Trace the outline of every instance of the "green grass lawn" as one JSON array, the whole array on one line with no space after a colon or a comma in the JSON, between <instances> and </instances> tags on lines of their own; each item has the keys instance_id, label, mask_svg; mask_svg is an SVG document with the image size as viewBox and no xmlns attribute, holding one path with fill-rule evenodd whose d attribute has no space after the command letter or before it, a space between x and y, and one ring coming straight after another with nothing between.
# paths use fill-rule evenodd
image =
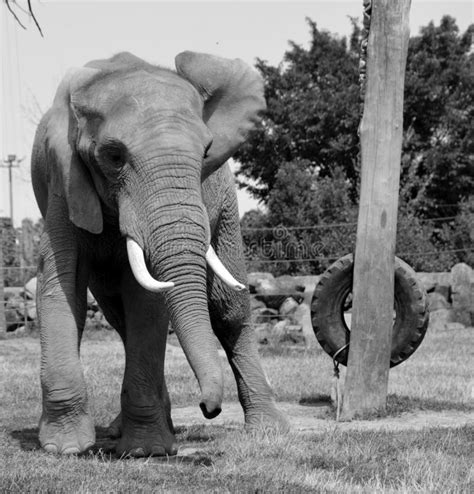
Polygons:
<instances>
[{"instance_id":1,"label":"green grass lawn","mask_svg":"<svg viewBox=\"0 0 474 494\"><path fill-rule=\"evenodd\" d=\"M324 433L280 433L264 431L248 434L240 430L213 425L177 428L180 447L193 452L187 456L171 459L117 459L111 452L114 443L105 435L105 428L119 410L119 397L124 361L123 350L118 339L110 333L95 333L86 336L82 349L82 358L91 397L97 430L97 448L83 456L62 458L46 454L37 448L37 423L41 409L39 377L39 340L29 337L0 341L0 492L233 492L332 492L336 493L357 492L473 492L473 425L449 429L432 427L419 431L342 431L332 419L334 427ZM420 348L408 361L391 370L388 408L390 414L397 415L404 411L429 410L472 410L473 329L452 332L440 331L428 333ZM265 369L279 400L293 402L330 393L333 383L331 358L321 352L311 353L297 351L271 352L264 350L262 358ZM187 363L177 352L171 352L166 364L169 388L173 406L197 405L199 397L197 384ZM226 401L237 401L232 375L226 366Z\"/></svg>"}]
</instances>

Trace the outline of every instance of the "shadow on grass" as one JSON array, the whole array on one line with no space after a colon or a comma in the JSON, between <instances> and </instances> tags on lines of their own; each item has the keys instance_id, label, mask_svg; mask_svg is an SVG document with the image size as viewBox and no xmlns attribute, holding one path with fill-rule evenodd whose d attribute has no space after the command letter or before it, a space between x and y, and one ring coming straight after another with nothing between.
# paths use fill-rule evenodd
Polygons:
<instances>
[{"instance_id":1,"label":"shadow on grass","mask_svg":"<svg viewBox=\"0 0 474 494\"><path fill-rule=\"evenodd\" d=\"M182 426L177 428L176 434L180 436L179 441L180 448L177 456L152 457L142 458L136 458L128 456L120 457L115 454L115 447L118 439L113 439L109 436L107 427L95 426L96 442L93 447L83 453L77 455L78 458L103 461L105 462L126 461L148 462L164 464L183 464L211 466L213 461L207 452L196 448L191 443L208 443L214 440L217 436L225 433L224 427L217 431L215 430L211 431L211 427L205 426L194 426L186 427ZM11 431L10 436L19 443L22 450L27 451L41 451L41 447L39 441L39 429L36 427Z\"/></svg>"},{"instance_id":2,"label":"shadow on grass","mask_svg":"<svg viewBox=\"0 0 474 494\"><path fill-rule=\"evenodd\" d=\"M472 411L474 407L467 404L453 402L441 400L416 398L401 395L391 394L387 398L387 416L397 416L404 412L427 411L434 411L439 412L451 410L465 412Z\"/></svg>"},{"instance_id":3,"label":"shadow on grass","mask_svg":"<svg viewBox=\"0 0 474 494\"><path fill-rule=\"evenodd\" d=\"M402 395L390 394L387 398L387 408L386 413L380 416L395 417L407 412L414 412L427 411L436 412L451 411L468 412L474 410L474 406L463 403L459 403L441 400L416 398ZM330 396L317 394L318 395L310 395L302 397L298 402L300 405L314 407L327 407L326 417L331 418L335 411L335 406Z\"/></svg>"},{"instance_id":4,"label":"shadow on grass","mask_svg":"<svg viewBox=\"0 0 474 494\"><path fill-rule=\"evenodd\" d=\"M39 430L37 426L36 428L26 428L12 431L10 434L13 439L19 442L21 449L27 451L42 450L39 441ZM88 456L91 452L94 454L100 453L105 454L113 454L115 449L116 441L108 436L106 427L95 426L96 436L96 443L89 451L77 456Z\"/></svg>"}]
</instances>

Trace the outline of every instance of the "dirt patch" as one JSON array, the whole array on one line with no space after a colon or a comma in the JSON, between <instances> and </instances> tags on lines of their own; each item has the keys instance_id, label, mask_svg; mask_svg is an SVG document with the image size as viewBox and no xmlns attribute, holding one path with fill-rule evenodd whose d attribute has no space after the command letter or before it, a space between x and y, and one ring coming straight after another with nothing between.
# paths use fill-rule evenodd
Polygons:
<instances>
[{"instance_id":1,"label":"dirt patch","mask_svg":"<svg viewBox=\"0 0 474 494\"><path fill-rule=\"evenodd\" d=\"M329 430L381 430L396 431L443 427L445 428L462 427L466 425L474 425L474 411L465 412L453 410L439 412L429 411L403 412L399 416L380 418L369 420L356 420L349 422L336 422L331 407L324 403L318 406L307 406L291 403L278 403L279 408L289 417L291 425L294 431L306 433L311 432L323 432ZM244 420L242 409L238 403L223 404L223 412L211 422L203 417L197 406L177 408L172 409L173 422L177 426L208 425L217 425L229 428L238 428L242 427Z\"/></svg>"}]
</instances>

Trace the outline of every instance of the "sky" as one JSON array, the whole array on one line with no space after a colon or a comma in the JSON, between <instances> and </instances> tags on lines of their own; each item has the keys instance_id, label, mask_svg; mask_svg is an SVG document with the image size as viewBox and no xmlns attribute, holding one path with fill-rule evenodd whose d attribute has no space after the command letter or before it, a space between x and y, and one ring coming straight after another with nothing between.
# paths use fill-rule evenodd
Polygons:
<instances>
[{"instance_id":1,"label":"sky","mask_svg":"<svg viewBox=\"0 0 474 494\"><path fill-rule=\"evenodd\" d=\"M7 11L3 1L0 7L2 69L0 107L0 152L3 160L14 153L22 162L13 171L14 226L19 226L23 218L39 219L40 214L35 202L29 175L30 154L37 122L50 105L59 82L68 68L82 66L91 59L106 58L120 51L129 51L152 63L173 68L175 55L184 50L204 52L230 58L240 58L252 66L258 57L274 65L280 63L290 40L307 48L310 36L306 16L316 22L319 28L341 36L349 36L351 29L350 17L362 18L362 0L340 1L230 1L222 0L210 2L194 1L109 1L33 0L32 5L44 34L42 39L31 19L21 12L17 12L27 29L21 29ZM473 22L473 2L412 0L410 15L410 28L412 36L432 20L437 24L443 15L448 14L455 18L462 32ZM0 168L0 216L10 216L8 169ZM259 205L244 191L238 191L240 214ZM25 6L27 2L18 0L19 4Z\"/></svg>"}]
</instances>

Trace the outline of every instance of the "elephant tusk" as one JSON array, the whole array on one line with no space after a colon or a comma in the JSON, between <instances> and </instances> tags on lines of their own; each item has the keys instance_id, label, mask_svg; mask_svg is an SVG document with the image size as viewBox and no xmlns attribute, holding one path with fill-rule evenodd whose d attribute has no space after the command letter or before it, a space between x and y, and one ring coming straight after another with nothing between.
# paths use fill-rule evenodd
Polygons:
<instances>
[{"instance_id":1,"label":"elephant tusk","mask_svg":"<svg viewBox=\"0 0 474 494\"><path fill-rule=\"evenodd\" d=\"M157 293L167 290L174 287L174 282L161 282L153 278L150 274L145 264L144 253L142 249L136 241L129 237L127 237L126 243L129 262L133 273L137 282L144 288L149 291Z\"/></svg>"},{"instance_id":2,"label":"elephant tusk","mask_svg":"<svg viewBox=\"0 0 474 494\"><path fill-rule=\"evenodd\" d=\"M237 281L222 263L215 252L210 244L208 250L206 254L206 260L209 266L220 279L228 286L232 289L236 291L241 291L245 289L245 285Z\"/></svg>"}]
</instances>

